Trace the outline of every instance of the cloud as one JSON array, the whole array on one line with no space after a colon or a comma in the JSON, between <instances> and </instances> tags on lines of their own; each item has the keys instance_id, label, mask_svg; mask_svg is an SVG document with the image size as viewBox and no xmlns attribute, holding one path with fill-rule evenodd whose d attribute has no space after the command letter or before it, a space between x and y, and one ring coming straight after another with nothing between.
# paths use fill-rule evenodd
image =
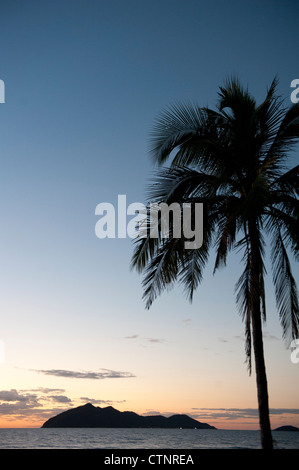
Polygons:
<instances>
[{"instance_id":1,"label":"cloud","mask_svg":"<svg viewBox=\"0 0 299 470\"><path fill-rule=\"evenodd\" d=\"M207 420L223 418L227 420L252 419L258 419L258 409L252 408L191 408L196 412L191 414L195 417L200 420L206 419ZM278 409L270 409L270 415L276 415L295 414L299 414L299 409L276 408Z\"/></svg>"},{"instance_id":2,"label":"cloud","mask_svg":"<svg viewBox=\"0 0 299 470\"><path fill-rule=\"evenodd\" d=\"M0 405L4 408L6 407L8 410L10 405L7 405L7 403L13 403L12 408L16 405L13 404L17 403L17 406L37 406L39 405L38 401L38 397L36 394L28 393L23 394L21 391L21 393L14 389L10 389L12 390L4 390L0 391L0 402L8 402Z\"/></svg>"},{"instance_id":3,"label":"cloud","mask_svg":"<svg viewBox=\"0 0 299 470\"><path fill-rule=\"evenodd\" d=\"M169 417L174 415L178 413L175 411L164 411L164 412L148 409L143 413L142 412L142 416L160 416Z\"/></svg>"},{"instance_id":4,"label":"cloud","mask_svg":"<svg viewBox=\"0 0 299 470\"><path fill-rule=\"evenodd\" d=\"M85 403L90 403L94 405L110 405L116 403L123 403L127 401L125 400L118 400L120 401L112 400L108 400L94 399L87 397L80 397L80 401L81 400Z\"/></svg>"},{"instance_id":5,"label":"cloud","mask_svg":"<svg viewBox=\"0 0 299 470\"><path fill-rule=\"evenodd\" d=\"M61 393L65 392L65 389L52 388L48 388L40 387L39 388L30 390L31 391L43 393L47 394L49 393L53 393L57 392ZM21 390L21 392L25 392L29 390Z\"/></svg>"},{"instance_id":6,"label":"cloud","mask_svg":"<svg viewBox=\"0 0 299 470\"><path fill-rule=\"evenodd\" d=\"M1 401L10 402L26 402L31 398L26 395L22 395L14 389L12 389L9 391L6 390L0 391L0 399ZM34 397L36 397L35 394Z\"/></svg>"},{"instance_id":7,"label":"cloud","mask_svg":"<svg viewBox=\"0 0 299 470\"><path fill-rule=\"evenodd\" d=\"M242 418L256 418L258 415L258 409L242 409L232 408L228 409L222 408L202 408L197 410L200 411L196 415L202 419L211 419L224 418L230 420L234 420ZM195 410L197 408L192 408Z\"/></svg>"},{"instance_id":8,"label":"cloud","mask_svg":"<svg viewBox=\"0 0 299 470\"><path fill-rule=\"evenodd\" d=\"M263 332L263 338L266 340L270 340L281 341L281 339L279 337L272 335L267 332ZM245 341L245 335L235 335L234 338L240 340Z\"/></svg>"},{"instance_id":9,"label":"cloud","mask_svg":"<svg viewBox=\"0 0 299 470\"><path fill-rule=\"evenodd\" d=\"M110 378L129 378L136 376L130 372L115 371L108 369L101 369L101 372L83 371L76 371L56 369L48 369L46 370L35 370L36 372L48 375L59 377L71 378L82 379L89 379L100 380Z\"/></svg>"},{"instance_id":10,"label":"cloud","mask_svg":"<svg viewBox=\"0 0 299 470\"><path fill-rule=\"evenodd\" d=\"M155 338L142 338L151 343L160 343L165 342L165 339ZM123 337L123 339L136 339L141 337L137 334L132 335Z\"/></svg>"},{"instance_id":11,"label":"cloud","mask_svg":"<svg viewBox=\"0 0 299 470\"><path fill-rule=\"evenodd\" d=\"M4 390L0 391L0 400L2 408L5 409L5 403L15 403L11 408L12 410L16 408L21 406L35 407L42 406L40 401L52 401L60 403L70 403L71 399L64 395L48 395L49 392L54 392L61 391L61 389L48 389L41 388L33 390L22 390L18 391L14 389L9 390ZM34 394L28 392L38 392L39 394L34 393ZM6 410L10 408L6 406ZM44 393L47 396L43 396Z\"/></svg>"},{"instance_id":12,"label":"cloud","mask_svg":"<svg viewBox=\"0 0 299 470\"><path fill-rule=\"evenodd\" d=\"M276 336L270 334L266 332L264 332L263 335L264 338L270 340L280 341L280 338Z\"/></svg>"},{"instance_id":13,"label":"cloud","mask_svg":"<svg viewBox=\"0 0 299 470\"><path fill-rule=\"evenodd\" d=\"M65 389L45 388L41 387L37 389L27 390L0 390L0 416L5 416L7 420L11 421L12 423L16 420L20 420L26 423L28 419L31 426L35 421L38 427L45 421L51 417L56 415L70 408L70 405L77 406L83 402L88 403L110 405L113 403L122 403L127 400L114 401L116 400L98 400L87 397L75 398L71 399L63 393Z\"/></svg>"},{"instance_id":14,"label":"cloud","mask_svg":"<svg viewBox=\"0 0 299 470\"><path fill-rule=\"evenodd\" d=\"M164 339L154 338L146 338L148 342L155 343L162 343L166 341Z\"/></svg>"},{"instance_id":15,"label":"cloud","mask_svg":"<svg viewBox=\"0 0 299 470\"><path fill-rule=\"evenodd\" d=\"M20 413L24 415L28 414L31 410L37 408L41 405L38 397L36 394L20 392L14 389L9 390L4 390L0 391L0 408L0 415L10 415Z\"/></svg>"},{"instance_id":16,"label":"cloud","mask_svg":"<svg viewBox=\"0 0 299 470\"><path fill-rule=\"evenodd\" d=\"M51 398L54 402L61 403L71 403L71 399L66 396L62 395L53 395L48 398Z\"/></svg>"},{"instance_id":17,"label":"cloud","mask_svg":"<svg viewBox=\"0 0 299 470\"><path fill-rule=\"evenodd\" d=\"M149 410L151 411L147 411L143 413L142 412L142 416L155 416L159 415L162 416L161 412L159 411L153 410Z\"/></svg>"},{"instance_id":18,"label":"cloud","mask_svg":"<svg viewBox=\"0 0 299 470\"><path fill-rule=\"evenodd\" d=\"M299 414L299 409L290 409L283 408L279 409L270 409L270 414Z\"/></svg>"}]
</instances>

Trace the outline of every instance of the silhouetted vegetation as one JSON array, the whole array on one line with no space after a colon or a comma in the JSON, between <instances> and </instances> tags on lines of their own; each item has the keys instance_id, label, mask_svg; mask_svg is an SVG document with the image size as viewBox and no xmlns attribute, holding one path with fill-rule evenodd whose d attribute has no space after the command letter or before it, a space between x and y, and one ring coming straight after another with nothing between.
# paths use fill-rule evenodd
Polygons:
<instances>
[{"instance_id":1,"label":"silhouetted vegetation","mask_svg":"<svg viewBox=\"0 0 299 470\"><path fill-rule=\"evenodd\" d=\"M269 417L268 390L263 347L262 323L266 318L266 305L264 281L266 240L270 241L269 246L278 312L285 340L290 340L298 336L298 299L296 283L292 273L289 254L298 260L299 237L298 212L299 166L288 168L288 158L299 138L299 104L294 104L285 109L282 99L277 95L277 79L273 80L264 100L259 106L253 97L235 78L231 78L220 89L217 109L202 108L188 104L176 105L164 111L155 123L151 137L151 153L154 161L159 167L149 190L149 202L191 204L204 203L203 244L199 249L184 249L185 236L179 238L158 236L154 237L137 238L131 265L144 275L143 286L147 309L159 294L177 281L183 285L191 302L195 290L203 279L203 272L211 252L215 249L214 271L226 265L227 255L231 250L241 250L243 257L243 271L236 285L236 302L245 325L247 366L250 374L252 367L252 349L254 353L262 447L273 448Z\"/></svg>"}]
</instances>

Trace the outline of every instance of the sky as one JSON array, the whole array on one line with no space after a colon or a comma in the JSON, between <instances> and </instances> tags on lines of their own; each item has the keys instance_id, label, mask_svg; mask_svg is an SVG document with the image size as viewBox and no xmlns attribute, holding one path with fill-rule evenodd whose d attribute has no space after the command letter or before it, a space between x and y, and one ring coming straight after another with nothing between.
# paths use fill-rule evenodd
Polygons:
<instances>
[{"instance_id":1,"label":"sky","mask_svg":"<svg viewBox=\"0 0 299 470\"><path fill-rule=\"evenodd\" d=\"M149 310L145 309L140 275L130 269L133 246L131 238L100 239L95 235L96 205L106 201L117 207L118 195L125 195L127 203L144 202L153 167L149 154L149 137L154 121L162 110L174 103L191 102L215 108L219 88L228 76L236 75L260 103L276 74L279 79L278 91L290 106L291 81L299 77L297 54L299 5L297 1L202 0L54 0L41 2L37 0L1 0L0 31L0 78L5 85L5 103L0 103L0 194L1 220L0 243L0 427L40 427L46 419L64 410L90 402L97 406L112 406L121 411L129 410L141 414L164 414L184 413L222 429L258 429L258 422L255 374L249 376L245 363L244 326L235 305L234 286L242 270L239 256L231 253L226 269L212 276L213 260L207 267L203 281L190 305L179 285L160 296ZM299 363L291 360L290 346L284 343L276 309L269 266L267 280L267 321L263 328L272 428L286 424L299 426ZM298 266L293 265L294 276L298 278ZM298 153L291 156L294 163L298 162Z\"/></svg>"}]
</instances>

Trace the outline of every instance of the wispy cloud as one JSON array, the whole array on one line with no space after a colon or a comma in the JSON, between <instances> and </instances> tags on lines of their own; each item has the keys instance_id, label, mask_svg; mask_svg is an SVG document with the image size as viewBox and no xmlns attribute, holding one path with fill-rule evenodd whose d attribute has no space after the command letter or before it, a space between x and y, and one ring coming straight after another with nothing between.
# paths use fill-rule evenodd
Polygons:
<instances>
[{"instance_id":1,"label":"wispy cloud","mask_svg":"<svg viewBox=\"0 0 299 470\"><path fill-rule=\"evenodd\" d=\"M272 335L265 331L264 333L263 331L263 338L266 340L282 341L280 340L282 339L274 335ZM245 341L245 335L235 335L234 338L240 340Z\"/></svg>"},{"instance_id":2,"label":"wispy cloud","mask_svg":"<svg viewBox=\"0 0 299 470\"><path fill-rule=\"evenodd\" d=\"M148 410L150 411L147 411L143 413L142 412L142 416L153 416L162 415L160 411L152 410Z\"/></svg>"},{"instance_id":3,"label":"wispy cloud","mask_svg":"<svg viewBox=\"0 0 299 470\"><path fill-rule=\"evenodd\" d=\"M52 395L48 397L54 401L52 402L63 403L71 403L72 400L68 397L64 395Z\"/></svg>"},{"instance_id":4,"label":"wispy cloud","mask_svg":"<svg viewBox=\"0 0 299 470\"><path fill-rule=\"evenodd\" d=\"M151 343L162 343L166 341L165 339L155 338L146 338L147 341Z\"/></svg>"},{"instance_id":5,"label":"wispy cloud","mask_svg":"<svg viewBox=\"0 0 299 470\"><path fill-rule=\"evenodd\" d=\"M80 400L81 400L85 403L90 403L94 405L111 405L117 403L124 403L127 401L125 400L107 400L95 399L87 397L81 397Z\"/></svg>"},{"instance_id":6,"label":"wispy cloud","mask_svg":"<svg viewBox=\"0 0 299 470\"><path fill-rule=\"evenodd\" d=\"M166 341L165 339L159 338L142 338L137 334L132 335L123 337L123 339L130 339L128 340L140 338L142 340L146 340L147 342L154 343L162 343Z\"/></svg>"},{"instance_id":7,"label":"wispy cloud","mask_svg":"<svg viewBox=\"0 0 299 470\"><path fill-rule=\"evenodd\" d=\"M272 335L266 332L263 333L264 338L270 340L281 341L281 338L278 337L274 335Z\"/></svg>"},{"instance_id":8,"label":"wispy cloud","mask_svg":"<svg viewBox=\"0 0 299 470\"><path fill-rule=\"evenodd\" d=\"M40 387L36 389L32 389L31 391L43 393L47 394L50 393L64 393L65 391L65 389L57 388L50 388ZM26 390L21 390L21 392L26 392Z\"/></svg>"},{"instance_id":9,"label":"wispy cloud","mask_svg":"<svg viewBox=\"0 0 299 470\"><path fill-rule=\"evenodd\" d=\"M76 371L60 369L48 369L44 370L36 370L34 371L42 374L67 378L86 379L101 380L109 378L129 378L136 376L130 372L117 371L108 369L102 369L98 372L88 371Z\"/></svg>"},{"instance_id":10,"label":"wispy cloud","mask_svg":"<svg viewBox=\"0 0 299 470\"><path fill-rule=\"evenodd\" d=\"M205 420L214 419L213 420L221 418L227 420L237 420L244 419L249 420L258 418L258 410L254 408L192 408L192 416L200 420L207 419ZM299 409L293 408L290 409L286 408L270 409L270 415L284 415L288 414L290 415L299 414Z\"/></svg>"}]
</instances>

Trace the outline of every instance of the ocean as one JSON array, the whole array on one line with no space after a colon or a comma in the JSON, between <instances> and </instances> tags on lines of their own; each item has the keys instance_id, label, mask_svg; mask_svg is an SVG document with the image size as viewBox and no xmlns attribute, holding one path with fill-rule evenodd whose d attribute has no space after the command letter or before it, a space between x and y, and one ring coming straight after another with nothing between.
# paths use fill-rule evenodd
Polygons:
<instances>
[{"instance_id":1,"label":"ocean","mask_svg":"<svg viewBox=\"0 0 299 470\"><path fill-rule=\"evenodd\" d=\"M226 430L169 429L87 428L52 428L30 429L2 429L0 431L0 449L122 449L240 449L260 449L260 431ZM274 447L277 449L299 449L299 433L295 432L273 431Z\"/></svg>"}]
</instances>

